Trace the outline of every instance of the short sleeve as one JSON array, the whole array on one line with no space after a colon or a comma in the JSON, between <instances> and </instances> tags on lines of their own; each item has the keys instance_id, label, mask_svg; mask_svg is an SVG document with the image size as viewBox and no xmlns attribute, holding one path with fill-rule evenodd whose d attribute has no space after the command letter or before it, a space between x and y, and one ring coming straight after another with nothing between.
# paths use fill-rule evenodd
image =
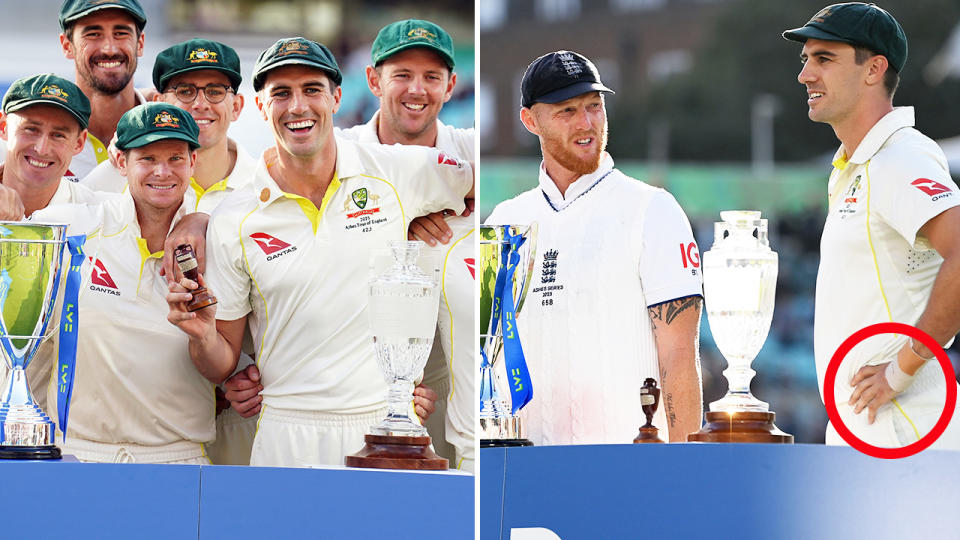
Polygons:
<instances>
[{"instance_id":1,"label":"short sleeve","mask_svg":"<svg viewBox=\"0 0 960 540\"><path fill-rule=\"evenodd\" d=\"M469 163L433 148L408 146L391 146L390 150L398 153L396 176L400 179L397 188L403 201L408 219L446 209L453 209L458 215L465 209L464 198L473 184L473 172Z\"/></svg>"},{"instance_id":2,"label":"short sleeve","mask_svg":"<svg viewBox=\"0 0 960 540\"><path fill-rule=\"evenodd\" d=\"M960 204L960 193L944 164L931 148L915 144L902 150L878 153L868 165L867 172L869 181L871 210L906 240L913 247L917 248L917 233L931 219L946 210Z\"/></svg>"},{"instance_id":3,"label":"short sleeve","mask_svg":"<svg viewBox=\"0 0 960 540\"><path fill-rule=\"evenodd\" d=\"M702 275L699 250L686 216L675 200L669 193L662 191L652 197L643 217L640 263L639 272L647 307L686 296L702 295Z\"/></svg>"},{"instance_id":4,"label":"short sleeve","mask_svg":"<svg viewBox=\"0 0 960 540\"><path fill-rule=\"evenodd\" d=\"M203 276L213 295L218 298L216 319L229 321L238 319L248 314L251 310L249 298L251 280L243 265L243 253L237 223L231 218L233 214L214 212L211 216L207 231L206 258L206 272Z\"/></svg>"}]
</instances>

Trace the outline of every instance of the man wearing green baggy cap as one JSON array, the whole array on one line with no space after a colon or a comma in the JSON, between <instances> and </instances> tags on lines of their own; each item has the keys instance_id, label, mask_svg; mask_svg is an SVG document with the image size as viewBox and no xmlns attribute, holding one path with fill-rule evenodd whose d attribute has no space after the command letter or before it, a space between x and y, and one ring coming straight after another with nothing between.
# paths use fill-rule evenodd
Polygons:
<instances>
[{"instance_id":1,"label":"man wearing green baggy cap","mask_svg":"<svg viewBox=\"0 0 960 540\"><path fill-rule=\"evenodd\" d=\"M83 205L54 205L36 214L45 220L70 222L70 234L86 233L89 239L83 250L97 259L85 261L81 273L93 276L79 301L80 330L77 347L77 361L67 434L58 433L65 453L77 455L82 461L209 464L202 445L215 437L215 408L213 387L191 364L186 335L165 323L167 282L159 273L164 241L173 225L193 208L183 200L194 168L199 145L197 125L186 111L164 103L151 103L131 108L117 123L118 166L129 182L128 191L101 204L99 208ZM50 385L49 403L57 400L55 386Z\"/></svg>"},{"instance_id":2,"label":"man wearing green baggy cap","mask_svg":"<svg viewBox=\"0 0 960 540\"><path fill-rule=\"evenodd\" d=\"M63 0L58 19L62 31L59 37L62 50L66 58L74 61L76 83L90 100L92 112L89 123L89 133L83 151L74 158L70 171L74 181L81 179L109 157L107 147L114 135L119 118L134 106L147 101L133 86L133 77L144 48L144 28L147 18L138 0Z\"/></svg>"},{"instance_id":3,"label":"man wearing green baggy cap","mask_svg":"<svg viewBox=\"0 0 960 540\"><path fill-rule=\"evenodd\" d=\"M260 156L251 191L239 191L218 207L208 227L208 282L220 301L215 309L188 314L183 305L189 280L171 287L169 320L190 336L191 353L197 366L210 380L219 383L235 370L244 329L249 321L263 388L258 429L251 456L251 465L278 466L342 465L344 456L359 451L368 428L384 416L386 385L374 360L366 310L366 278L371 250L383 248L390 239L403 240L412 217L447 208L463 211L463 199L472 189L472 168L429 147L364 145L334 135L332 118L340 106L342 73L328 48L301 37L279 40L259 57L252 74L257 106L273 132L276 144Z\"/></svg>"},{"instance_id":4,"label":"man wearing green baggy cap","mask_svg":"<svg viewBox=\"0 0 960 540\"><path fill-rule=\"evenodd\" d=\"M841 144L836 153L828 185L829 209L822 237L815 310L815 358L822 392L834 391L840 420L855 437L877 447L902 447L917 441L932 429L943 410L946 392L944 376L931 350L917 340L893 333L874 337L854 348L841 362L834 390L822 386L830 360L843 341L859 330L874 323L895 322L910 324L931 335L941 346L951 343L960 326L960 255L960 201L956 184L951 179L944 154L937 144L914 128L913 107L893 107L892 100L909 51L904 31L891 14L872 3L833 4L819 11L802 27L782 32L785 39L803 43L798 81L806 87L810 120L830 124ZM960 432L955 421L933 447L960 449ZM826 444L844 444L833 422L827 427Z\"/></svg>"},{"instance_id":5,"label":"man wearing green baggy cap","mask_svg":"<svg viewBox=\"0 0 960 540\"><path fill-rule=\"evenodd\" d=\"M50 205L66 203L97 203L102 197L83 186L63 179L75 154L83 148L90 111L90 103L78 87L71 82L52 74L44 74L18 79L12 84L3 98L3 112L0 116L0 136L5 142L7 162L0 165L0 220L18 220ZM33 393L39 405L46 411L46 389L54 345L49 339L42 344L36 358L28 367L28 379ZM6 377L6 366L0 367L0 380Z\"/></svg>"}]
</instances>

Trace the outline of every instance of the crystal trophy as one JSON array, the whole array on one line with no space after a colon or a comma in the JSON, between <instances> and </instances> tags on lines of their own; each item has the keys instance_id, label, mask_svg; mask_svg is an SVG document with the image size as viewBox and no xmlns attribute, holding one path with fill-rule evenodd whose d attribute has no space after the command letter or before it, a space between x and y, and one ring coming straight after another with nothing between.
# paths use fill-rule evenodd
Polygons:
<instances>
[{"instance_id":1,"label":"crystal trophy","mask_svg":"<svg viewBox=\"0 0 960 540\"><path fill-rule=\"evenodd\" d=\"M393 263L369 282L369 302L367 307L376 361L389 387L387 397L387 416L365 436L366 445L356 454L346 457L346 465L352 467L442 470L449 468L447 460L436 455L430 447L430 438L425 428L411 418L414 384L416 377L422 373L431 349L437 323L439 306L438 280L422 270L417 263L422 242L395 241L390 243Z\"/></svg>"},{"instance_id":2,"label":"crystal trophy","mask_svg":"<svg viewBox=\"0 0 960 540\"><path fill-rule=\"evenodd\" d=\"M723 373L728 382L728 392L723 398L710 404L710 411L706 413L706 424L699 432L689 435L688 440L700 442L760 442L793 443L793 437L777 429L773 422L775 414L769 410L768 404L754 397L750 391L750 382L756 372L750 367L766 339L773 315L778 264L777 254L769 248L767 222L758 211L725 211L720 213L723 221L715 223L715 235L713 247L702 256L705 300L711 332L720 351L727 361L728 367Z\"/></svg>"}]
</instances>

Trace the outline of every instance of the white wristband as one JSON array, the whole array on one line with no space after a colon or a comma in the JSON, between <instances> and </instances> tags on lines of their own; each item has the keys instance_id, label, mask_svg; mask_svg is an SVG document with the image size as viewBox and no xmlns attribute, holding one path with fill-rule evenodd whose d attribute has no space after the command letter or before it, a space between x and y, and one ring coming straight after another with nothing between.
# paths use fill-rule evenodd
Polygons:
<instances>
[{"instance_id":1,"label":"white wristband","mask_svg":"<svg viewBox=\"0 0 960 540\"><path fill-rule=\"evenodd\" d=\"M893 390L899 394L906 390L913 381L915 375L907 375L900 367L895 357L887 366L884 373L888 384Z\"/></svg>"}]
</instances>

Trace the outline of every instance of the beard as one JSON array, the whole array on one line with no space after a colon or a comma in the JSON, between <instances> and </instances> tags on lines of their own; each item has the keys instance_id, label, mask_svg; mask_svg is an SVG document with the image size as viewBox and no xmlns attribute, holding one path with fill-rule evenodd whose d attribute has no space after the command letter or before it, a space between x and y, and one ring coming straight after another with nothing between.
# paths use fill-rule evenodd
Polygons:
<instances>
[{"instance_id":1,"label":"beard","mask_svg":"<svg viewBox=\"0 0 960 540\"><path fill-rule=\"evenodd\" d=\"M136 61L131 62L126 56L122 55L110 56L100 55L92 57L88 64L81 64L85 69L79 70L81 76L89 86L99 93L109 95L113 95L117 94L125 88L131 81L136 69ZM99 62L104 62L121 61L127 68L125 72L103 76L94 75L95 64Z\"/></svg>"},{"instance_id":2,"label":"beard","mask_svg":"<svg viewBox=\"0 0 960 540\"><path fill-rule=\"evenodd\" d=\"M583 158L567 147L567 143L563 138L549 134L544 134L542 144L544 154L552 157L564 168L579 175L589 174L597 170L604 154L607 141L607 126L605 122L603 128L597 133L584 133L570 138L574 140L586 137L595 137L597 144L597 153Z\"/></svg>"}]
</instances>

